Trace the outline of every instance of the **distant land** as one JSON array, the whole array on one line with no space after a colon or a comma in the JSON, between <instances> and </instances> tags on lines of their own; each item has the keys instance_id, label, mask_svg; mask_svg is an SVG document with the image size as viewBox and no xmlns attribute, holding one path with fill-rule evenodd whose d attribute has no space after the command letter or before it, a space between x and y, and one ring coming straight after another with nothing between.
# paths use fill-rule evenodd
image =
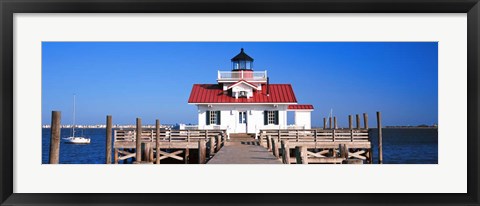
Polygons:
<instances>
[{"instance_id":1,"label":"distant land","mask_svg":"<svg viewBox=\"0 0 480 206\"><path fill-rule=\"evenodd\" d=\"M438 128L437 124L432 125L420 124L422 125L410 126L411 125L405 126L386 126L383 128L420 128L418 129L427 128ZM95 125L76 125L75 128L85 129L106 128L106 124L99 124ZM159 127L164 128L174 128L179 126L180 125L184 125L185 127L185 124L164 124ZM137 126L135 125L120 125L116 124L118 125L112 125L113 128L134 128ZM142 128L155 128L155 125L142 125ZM72 125L61 125L61 128L72 128ZM49 128L52 126L48 125L42 125L42 128ZM312 127L312 129L323 128L321 127ZM187 124L186 126L195 126L193 125Z\"/></svg>"},{"instance_id":2,"label":"distant land","mask_svg":"<svg viewBox=\"0 0 480 206\"><path fill-rule=\"evenodd\" d=\"M93 129L102 128L106 128L106 125L102 124L97 124L99 125L75 125L75 128L86 129ZM112 128L136 128L136 125L112 125ZM161 128L170 128L176 126L174 125L164 124L166 125L160 125ZM142 128L154 128L157 126L153 125L142 125ZM74 126L70 125L61 125L61 128L71 128ZM42 128L51 128L51 125L42 125Z\"/></svg>"}]
</instances>

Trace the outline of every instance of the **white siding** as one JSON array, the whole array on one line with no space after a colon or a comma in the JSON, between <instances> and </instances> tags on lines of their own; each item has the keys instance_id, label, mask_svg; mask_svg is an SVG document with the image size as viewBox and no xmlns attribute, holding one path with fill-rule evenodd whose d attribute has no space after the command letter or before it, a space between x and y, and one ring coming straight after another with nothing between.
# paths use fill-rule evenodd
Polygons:
<instances>
[{"instance_id":1,"label":"white siding","mask_svg":"<svg viewBox=\"0 0 480 206\"><path fill-rule=\"evenodd\" d=\"M311 129L311 111L295 111L294 115L295 123L296 126L300 126L305 128L306 129Z\"/></svg>"},{"instance_id":2,"label":"white siding","mask_svg":"<svg viewBox=\"0 0 480 206\"><path fill-rule=\"evenodd\" d=\"M247 111L247 123L246 127L247 133L258 133L260 129L287 129L287 105L279 105L275 108L274 105L212 105L212 107L208 107L207 105L198 105L198 121L199 129L213 129L216 127L212 125L205 125L206 115L206 110L215 111L221 111L221 122L220 129L227 129L227 133L234 133L239 132L236 130L239 125L239 117L238 115L239 111ZM264 125L264 114L263 114L265 110L279 110L279 125Z\"/></svg>"}]
</instances>

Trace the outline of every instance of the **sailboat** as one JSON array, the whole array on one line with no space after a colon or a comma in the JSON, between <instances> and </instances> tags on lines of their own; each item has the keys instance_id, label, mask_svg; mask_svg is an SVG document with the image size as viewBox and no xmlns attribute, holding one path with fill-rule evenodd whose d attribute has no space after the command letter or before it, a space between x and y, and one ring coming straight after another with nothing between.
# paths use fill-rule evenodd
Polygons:
<instances>
[{"instance_id":1,"label":"sailboat","mask_svg":"<svg viewBox=\"0 0 480 206\"><path fill-rule=\"evenodd\" d=\"M89 144L90 142L90 138L80 137L75 137L75 102L75 96L74 94L73 101L73 120L72 131L72 135L71 137L63 138L66 143L79 144Z\"/></svg>"}]
</instances>

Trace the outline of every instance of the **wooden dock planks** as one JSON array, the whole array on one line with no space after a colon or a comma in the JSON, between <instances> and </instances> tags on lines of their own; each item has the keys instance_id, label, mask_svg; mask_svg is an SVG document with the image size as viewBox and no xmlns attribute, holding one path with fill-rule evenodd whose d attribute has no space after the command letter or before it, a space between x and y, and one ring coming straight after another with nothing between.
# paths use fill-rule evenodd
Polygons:
<instances>
[{"instance_id":1,"label":"wooden dock planks","mask_svg":"<svg viewBox=\"0 0 480 206\"><path fill-rule=\"evenodd\" d=\"M251 142L227 142L222 149L206 164L282 164L281 160L276 158L273 154L263 147L258 145L253 139Z\"/></svg>"}]
</instances>

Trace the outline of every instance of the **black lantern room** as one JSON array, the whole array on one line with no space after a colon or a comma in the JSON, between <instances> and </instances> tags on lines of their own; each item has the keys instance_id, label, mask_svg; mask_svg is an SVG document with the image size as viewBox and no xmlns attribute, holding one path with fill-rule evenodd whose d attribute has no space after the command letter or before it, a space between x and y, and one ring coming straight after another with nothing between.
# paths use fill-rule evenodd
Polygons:
<instances>
[{"instance_id":1,"label":"black lantern room","mask_svg":"<svg viewBox=\"0 0 480 206\"><path fill-rule=\"evenodd\" d=\"M249 56L245 53L243 48L242 47L240 53L231 59L232 65L232 71L236 71L247 70L252 71L253 69L253 63L254 59Z\"/></svg>"}]
</instances>

